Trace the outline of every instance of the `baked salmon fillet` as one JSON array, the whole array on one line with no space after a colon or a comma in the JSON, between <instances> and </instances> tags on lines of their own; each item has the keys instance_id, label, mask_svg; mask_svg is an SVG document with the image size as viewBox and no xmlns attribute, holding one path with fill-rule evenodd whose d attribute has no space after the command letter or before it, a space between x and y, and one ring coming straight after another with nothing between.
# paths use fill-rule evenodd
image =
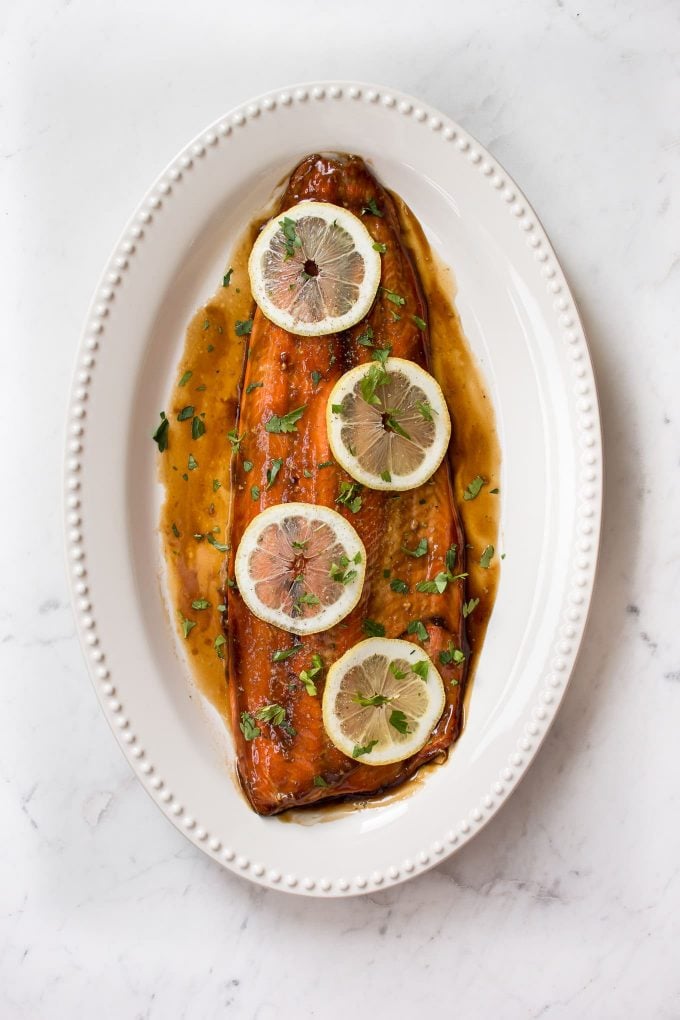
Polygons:
<instances>
[{"instance_id":1,"label":"baked salmon fillet","mask_svg":"<svg viewBox=\"0 0 680 1020\"><path fill-rule=\"evenodd\" d=\"M296 336L276 326L255 308L240 394L237 429L242 438L238 455L232 458L232 511L228 577L234 577L234 556L245 529L257 514L272 504L299 501L331 507L350 520L366 547L366 577L360 601L345 619L325 632L298 638L255 617L231 581L227 589L227 670L232 724L240 782L254 810L265 816L292 808L351 797L369 797L405 781L424 763L443 756L460 733L468 651L463 616L465 581L455 582L439 595L415 591L415 584L448 569L464 573L465 541L453 494L451 470L447 457L427 483L416 489L398 493L361 489L361 506L355 511L337 500L343 484L354 480L332 460L325 420L327 399L335 383L348 369L371 359L371 350L357 339L371 326L373 344L428 369L427 305L414 267L402 240L396 205L359 157L312 155L294 170L280 204L280 212L306 199L342 205L361 218L375 241L383 244L381 288L367 317L347 332L314 338ZM348 649L374 632L410 641L422 647L440 671L446 691L445 709L424 748L405 760L379 767L343 755L328 738L322 720L323 675L317 679L318 697L308 694L298 675L318 653L326 669ZM274 415L281 416L305 406L294 433L274 434L263 426ZM286 726L257 721L257 736L246 722L271 703L286 709ZM276 457L284 461L274 487L267 489L267 469ZM452 646L466 654L464 663L443 662L438 655ZM426 537L428 553L415 559L402 550L416 547ZM274 655L299 644L295 656L274 662ZM409 592L394 591L390 579L404 580ZM389 293L401 295L406 304L396 307Z\"/></svg>"}]
</instances>

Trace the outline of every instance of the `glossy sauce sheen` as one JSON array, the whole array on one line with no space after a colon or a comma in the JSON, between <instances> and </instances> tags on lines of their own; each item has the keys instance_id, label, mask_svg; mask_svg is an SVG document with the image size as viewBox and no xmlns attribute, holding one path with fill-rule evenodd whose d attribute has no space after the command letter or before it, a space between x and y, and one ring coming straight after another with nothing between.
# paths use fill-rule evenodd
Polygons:
<instances>
[{"instance_id":1,"label":"glossy sauce sheen","mask_svg":"<svg viewBox=\"0 0 680 1020\"><path fill-rule=\"evenodd\" d=\"M252 315L245 265L257 224L248 232L234 254L232 279L191 322L179 376L191 369L191 379L173 392L169 450L160 458L167 496L161 523L174 602L182 616L196 623L187 639L199 687L231 722L237 748L240 780L255 809L267 814L332 798L364 798L410 778L422 763L442 757L461 731L467 669L439 663L438 654L450 641L467 650L461 607L463 598L480 597L480 604L467 621L471 651L478 654L496 591L498 551L487 570L478 565L483 547L496 544L500 497L489 492L499 484L499 455L491 408L447 291L452 289L434 260L417 221L401 201L383 191L360 160L313 157L295 170L279 209L309 197L345 205L358 215L372 197L386 215L363 217L375 240L385 243L382 285L406 298L406 306L397 309L380 294L368 318L344 335L305 340L283 332L256 312L248 347L235 334L235 323ZM271 663L272 652L296 644L291 636L253 618L234 589L227 587L230 682L225 684L220 612L223 556L203 535L212 534L219 543L232 542L228 567L245 526L263 507L294 499L334 506L357 528L368 550L367 577L361 602L347 619L326 633L303 638L301 651L282 663ZM428 367L442 384L454 423L449 465L445 463L425 487L396 497L363 489L361 510L356 515L335 502L341 480L351 480L337 465L319 469L318 464L330 460L324 417L327 394L342 373L371 354L355 340L370 322L376 344ZM407 761L377 768L345 757L327 739L321 720L321 695L310 698L296 677L318 651L326 666L365 635L361 623L368 617L384 623L387 636L405 637L409 620L423 620L430 638L423 646L441 671L447 692L447 707L427 746ZM416 593L413 585L443 569L444 552L454 542L460 549L455 571L469 570L467 592L459 582L440 595ZM245 742L238 726L240 714L270 703L283 705L296 736L260 721L261 737ZM272 435L264 431L265 420L307 404L296 435ZM177 415L187 404L205 415L206 434L192 441L190 419L178 423ZM230 449L226 434L237 422L238 434L248 433L229 471ZM487 480L477 500L463 501L462 492L477 473ZM401 546L415 547L420 537L428 537L428 555L415 560L401 553ZM271 491L266 491L266 468L275 456L285 463ZM409 595L392 592L383 570L409 583ZM430 336L413 325L414 313L430 323ZM404 243L410 250L428 298L426 304ZM194 610L191 602L202 597L211 601L210 609ZM455 504L464 512L468 549ZM199 466L187 471L190 452ZM322 776L327 786L314 785L314 776ZM256 500L250 495L253 484L261 490ZM322 373L315 387L311 371Z\"/></svg>"}]
</instances>

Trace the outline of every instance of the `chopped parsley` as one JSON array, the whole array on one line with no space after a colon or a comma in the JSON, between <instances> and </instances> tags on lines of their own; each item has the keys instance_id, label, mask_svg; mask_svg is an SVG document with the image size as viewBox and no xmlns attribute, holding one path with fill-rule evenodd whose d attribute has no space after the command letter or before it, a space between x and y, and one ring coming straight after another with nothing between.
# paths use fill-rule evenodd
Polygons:
<instances>
[{"instance_id":1,"label":"chopped parsley","mask_svg":"<svg viewBox=\"0 0 680 1020\"><path fill-rule=\"evenodd\" d=\"M484 484L486 484L485 479L478 474L468 485L464 493L463 499L467 501L475 499L479 494Z\"/></svg>"},{"instance_id":2,"label":"chopped parsley","mask_svg":"<svg viewBox=\"0 0 680 1020\"><path fill-rule=\"evenodd\" d=\"M387 245L383 243L378 242L374 242L372 246L375 251L381 254L385 254L387 250Z\"/></svg>"},{"instance_id":3,"label":"chopped parsley","mask_svg":"<svg viewBox=\"0 0 680 1020\"><path fill-rule=\"evenodd\" d=\"M216 477L214 480L213 478L212 486L213 492L216 492L221 486L221 482Z\"/></svg>"},{"instance_id":4,"label":"chopped parsley","mask_svg":"<svg viewBox=\"0 0 680 1020\"><path fill-rule=\"evenodd\" d=\"M307 694L311 696L316 696L317 690L314 680L324 668L322 659L317 653L313 653L310 667L301 671L298 677L305 687Z\"/></svg>"},{"instance_id":5,"label":"chopped parsley","mask_svg":"<svg viewBox=\"0 0 680 1020\"><path fill-rule=\"evenodd\" d=\"M409 434L400 424L396 416L396 411L389 411L386 415L384 424L386 428L408 440L412 440Z\"/></svg>"},{"instance_id":6,"label":"chopped parsley","mask_svg":"<svg viewBox=\"0 0 680 1020\"><path fill-rule=\"evenodd\" d=\"M265 431L276 434L297 432L296 424L302 416L306 408L306 404L282 416L274 415L265 423Z\"/></svg>"},{"instance_id":7,"label":"chopped parsley","mask_svg":"<svg viewBox=\"0 0 680 1020\"><path fill-rule=\"evenodd\" d=\"M301 241L296 231L296 224L294 220L289 217L285 217L279 223L280 228L281 227L284 239L286 253L285 260L289 259L293 257L296 249L301 247Z\"/></svg>"},{"instance_id":8,"label":"chopped parsley","mask_svg":"<svg viewBox=\"0 0 680 1020\"><path fill-rule=\"evenodd\" d=\"M256 713L256 719L266 722L270 722L274 725L280 725L286 719L286 713L284 708L277 703L273 703L262 706Z\"/></svg>"},{"instance_id":9,"label":"chopped parsley","mask_svg":"<svg viewBox=\"0 0 680 1020\"><path fill-rule=\"evenodd\" d=\"M194 414L194 405L187 405L178 413L177 418L178 421L183 421L191 418Z\"/></svg>"},{"instance_id":10,"label":"chopped parsley","mask_svg":"<svg viewBox=\"0 0 680 1020\"><path fill-rule=\"evenodd\" d=\"M250 335L253 325L253 318L245 320L236 320L235 325L235 334L238 336L243 336Z\"/></svg>"},{"instance_id":11,"label":"chopped parsley","mask_svg":"<svg viewBox=\"0 0 680 1020\"><path fill-rule=\"evenodd\" d=\"M195 470L199 465L192 454L189 453L187 466L188 470Z\"/></svg>"},{"instance_id":12,"label":"chopped parsley","mask_svg":"<svg viewBox=\"0 0 680 1020\"><path fill-rule=\"evenodd\" d=\"M362 503L362 497L358 494L362 488L358 483L352 482L341 481L339 494L336 498L336 502L348 507L352 513L357 513L361 507Z\"/></svg>"},{"instance_id":13,"label":"chopped parsley","mask_svg":"<svg viewBox=\"0 0 680 1020\"><path fill-rule=\"evenodd\" d=\"M398 593L405 594L409 593L409 586L403 579L395 578L390 581L390 586L391 590Z\"/></svg>"},{"instance_id":14,"label":"chopped parsley","mask_svg":"<svg viewBox=\"0 0 680 1020\"><path fill-rule=\"evenodd\" d=\"M357 576L357 571L353 569L346 569L347 564L343 565L339 565L333 562L331 565L329 573L331 580L344 585L351 583ZM347 559L346 557L342 557L342 559Z\"/></svg>"},{"instance_id":15,"label":"chopped parsley","mask_svg":"<svg viewBox=\"0 0 680 1020\"><path fill-rule=\"evenodd\" d=\"M363 631L370 637L385 637L385 627L381 624L371 619L367 619L363 621L362 626Z\"/></svg>"},{"instance_id":16,"label":"chopped parsley","mask_svg":"<svg viewBox=\"0 0 680 1020\"><path fill-rule=\"evenodd\" d=\"M463 603L462 612L463 610L463 617L466 618L475 610L479 603L479 598L472 598L467 603Z\"/></svg>"},{"instance_id":17,"label":"chopped parsley","mask_svg":"<svg viewBox=\"0 0 680 1020\"><path fill-rule=\"evenodd\" d=\"M270 489L274 483L279 472L283 464L283 458L277 458L273 460L267 471L267 481L266 490Z\"/></svg>"},{"instance_id":18,"label":"chopped parsley","mask_svg":"<svg viewBox=\"0 0 680 1020\"><path fill-rule=\"evenodd\" d=\"M490 494L499 494L499 488L495 488L490 490Z\"/></svg>"},{"instance_id":19,"label":"chopped parsley","mask_svg":"<svg viewBox=\"0 0 680 1020\"><path fill-rule=\"evenodd\" d=\"M178 610L178 614L184 638L187 639L192 629L196 626L196 622L184 617L180 610Z\"/></svg>"},{"instance_id":20,"label":"chopped parsley","mask_svg":"<svg viewBox=\"0 0 680 1020\"><path fill-rule=\"evenodd\" d=\"M388 483L391 482L391 475L390 471L386 469L380 473L380 478Z\"/></svg>"},{"instance_id":21,"label":"chopped parsley","mask_svg":"<svg viewBox=\"0 0 680 1020\"><path fill-rule=\"evenodd\" d=\"M445 665L452 664L456 666L460 666L465 662L466 656L462 650L455 647L450 641L448 647L439 653L439 659L441 663Z\"/></svg>"},{"instance_id":22,"label":"chopped parsley","mask_svg":"<svg viewBox=\"0 0 680 1020\"><path fill-rule=\"evenodd\" d=\"M392 712L389 718L390 725L402 734L406 734L410 732L408 726L406 715L401 710L395 709Z\"/></svg>"},{"instance_id":23,"label":"chopped parsley","mask_svg":"<svg viewBox=\"0 0 680 1020\"><path fill-rule=\"evenodd\" d=\"M362 209L362 214L369 214L374 215L383 218L384 214L381 210L377 204L376 200L373 196L366 205Z\"/></svg>"},{"instance_id":24,"label":"chopped parsley","mask_svg":"<svg viewBox=\"0 0 680 1020\"><path fill-rule=\"evenodd\" d=\"M332 461L328 461L320 462L317 466L318 469L323 469L328 468L334 466L335 462L331 460Z\"/></svg>"},{"instance_id":25,"label":"chopped parsley","mask_svg":"<svg viewBox=\"0 0 680 1020\"><path fill-rule=\"evenodd\" d=\"M423 319L418 316L414 314L412 315L412 319L415 324L419 330L424 331L427 329L427 323Z\"/></svg>"},{"instance_id":26,"label":"chopped parsley","mask_svg":"<svg viewBox=\"0 0 680 1020\"><path fill-rule=\"evenodd\" d=\"M427 401L425 401L416 403L416 408L423 419L429 422L433 422L433 414L437 413Z\"/></svg>"},{"instance_id":27,"label":"chopped parsley","mask_svg":"<svg viewBox=\"0 0 680 1020\"><path fill-rule=\"evenodd\" d=\"M376 394L378 386L383 385L390 379L383 363L377 358L370 366L361 379L360 384L360 389L361 395L365 402L372 406L379 405L380 401ZM379 353L376 349L373 353L374 356Z\"/></svg>"},{"instance_id":28,"label":"chopped parsley","mask_svg":"<svg viewBox=\"0 0 680 1020\"><path fill-rule=\"evenodd\" d=\"M392 675L398 680L405 679L408 674L404 671L399 669L395 662L391 662L389 666L389 670Z\"/></svg>"},{"instance_id":29,"label":"chopped parsley","mask_svg":"<svg viewBox=\"0 0 680 1020\"><path fill-rule=\"evenodd\" d=\"M429 640L429 634L423 623L420 620L410 621L407 627L407 634L415 634L418 639L424 642Z\"/></svg>"},{"instance_id":30,"label":"chopped parsley","mask_svg":"<svg viewBox=\"0 0 680 1020\"><path fill-rule=\"evenodd\" d=\"M199 416L194 416L192 423L192 439L197 439L204 435L206 431L206 427L204 422Z\"/></svg>"},{"instance_id":31,"label":"chopped parsley","mask_svg":"<svg viewBox=\"0 0 680 1020\"><path fill-rule=\"evenodd\" d=\"M358 690L352 698L352 702L356 703L362 707L381 707L390 701L389 697L379 694L375 694L369 697L362 696Z\"/></svg>"},{"instance_id":32,"label":"chopped parsley","mask_svg":"<svg viewBox=\"0 0 680 1020\"><path fill-rule=\"evenodd\" d=\"M207 331L210 327L210 321L211 320L207 319L203 321L203 331Z\"/></svg>"},{"instance_id":33,"label":"chopped parsley","mask_svg":"<svg viewBox=\"0 0 680 1020\"><path fill-rule=\"evenodd\" d=\"M153 441L157 443L159 452L164 452L168 447L169 420L166 417L165 412L160 412L161 421L152 435Z\"/></svg>"},{"instance_id":34,"label":"chopped parsley","mask_svg":"<svg viewBox=\"0 0 680 1020\"><path fill-rule=\"evenodd\" d=\"M322 775L315 775L313 778L313 785L316 787L326 788L330 786L329 785Z\"/></svg>"},{"instance_id":35,"label":"chopped parsley","mask_svg":"<svg viewBox=\"0 0 680 1020\"><path fill-rule=\"evenodd\" d=\"M457 556L457 544L454 543L450 546L445 555L445 562L447 570L451 572L454 570Z\"/></svg>"},{"instance_id":36,"label":"chopped parsley","mask_svg":"<svg viewBox=\"0 0 680 1020\"><path fill-rule=\"evenodd\" d=\"M215 638L214 645L215 650L217 655L219 659L224 659L224 647L226 640L224 636L221 634Z\"/></svg>"},{"instance_id":37,"label":"chopped parsley","mask_svg":"<svg viewBox=\"0 0 680 1020\"><path fill-rule=\"evenodd\" d=\"M253 467L254 466L252 461L248 460L244 460L243 463L243 469L246 473L247 472L251 471Z\"/></svg>"},{"instance_id":38,"label":"chopped parsley","mask_svg":"<svg viewBox=\"0 0 680 1020\"><path fill-rule=\"evenodd\" d=\"M203 598L193 600L191 604L193 609L199 610L203 610L211 608L211 602Z\"/></svg>"},{"instance_id":39,"label":"chopped parsley","mask_svg":"<svg viewBox=\"0 0 680 1020\"><path fill-rule=\"evenodd\" d=\"M384 348L376 348L371 355L372 360L380 363L384 367L388 358L391 353L391 345Z\"/></svg>"},{"instance_id":40,"label":"chopped parsley","mask_svg":"<svg viewBox=\"0 0 680 1020\"><path fill-rule=\"evenodd\" d=\"M245 431L239 438L236 427L227 432L227 437L231 445L232 452L236 454L240 453L240 447L246 435Z\"/></svg>"},{"instance_id":41,"label":"chopped parsley","mask_svg":"<svg viewBox=\"0 0 680 1020\"><path fill-rule=\"evenodd\" d=\"M415 587L417 591L425 593L440 594L446 590L448 584L449 578L448 572L439 572L434 579L418 582Z\"/></svg>"},{"instance_id":42,"label":"chopped parsley","mask_svg":"<svg viewBox=\"0 0 680 1020\"><path fill-rule=\"evenodd\" d=\"M302 646L301 644L289 648L275 651L272 656L272 661L273 663L284 661L301 650Z\"/></svg>"},{"instance_id":43,"label":"chopped parsley","mask_svg":"<svg viewBox=\"0 0 680 1020\"><path fill-rule=\"evenodd\" d=\"M249 713L244 711L241 714L239 726L246 741L253 740L261 735L261 730L255 723L253 716Z\"/></svg>"},{"instance_id":44,"label":"chopped parsley","mask_svg":"<svg viewBox=\"0 0 680 1020\"><path fill-rule=\"evenodd\" d=\"M223 553L229 551L230 546L226 544L220 542L215 538L213 534L209 533L206 536L208 543L214 547L218 551Z\"/></svg>"},{"instance_id":45,"label":"chopped parsley","mask_svg":"<svg viewBox=\"0 0 680 1020\"><path fill-rule=\"evenodd\" d=\"M381 287L382 292L383 292L388 300L394 304L400 307L406 305L406 299L402 296L391 290L385 287Z\"/></svg>"},{"instance_id":46,"label":"chopped parsley","mask_svg":"<svg viewBox=\"0 0 680 1020\"><path fill-rule=\"evenodd\" d=\"M401 547L401 551L412 558L419 558L427 554L428 548L428 540L425 538L421 538L417 546L412 551L404 546Z\"/></svg>"},{"instance_id":47,"label":"chopped parsley","mask_svg":"<svg viewBox=\"0 0 680 1020\"><path fill-rule=\"evenodd\" d=\"M171 528L173 533L176 538L180 538L180 534L179 530L176 525L173 521Z\"/></svg>"},{"instance_id":48,"label":"chopped parsley","mask_svg":"<svg viewBox=\"0 0 680 1020\"><path fill-rule=\"evenodd\" d=\"M251 498L255 501L260 498L260 487L256 485L252 485L250 490L251 494Z\"/></svg>"},{"instance_id":49,"label":"chopped parsley","mask_svg":"<svg viewBox=\"0 0 680 1020\"><path fill-rule=\"evenodd\" d=\"M488 569L495 550L493 545L487 545L483 551L479 561L480 564L483 568Z\"/></svg>"},{"instance_id":50,"label":"chopped parsley","mask_svg":"<svg viewBox=\"0 0 680 1020\"><path fill-rule=\"evenodd\" d=\"M189 381L193 374L192 370L186 370L178 382L178 386L181 387L185 386L188 381Z\"/></svg>"},{"instance_id":51,"label":"chopped parsley","mask_svg":"<svg viewBox=\"0 0 680 1020\"><path fill-rule=\"evenodd\" d=\"M370 325L356 338L356 342L360 345L367 347L372 347L374 343L372 343L374 335L372 327Z\"/></svg>"},{"instance_id":52,"label":"chopped parsley","mask_svg":"<svg viewBox=\"0 0 680 1020\"><path fill-rule=\"evenodd\" d=\"M373 748L378 742L377 740L371 740L365 746L355 745L355 746L352 752L352 757L356 759L371 752Z\"/></svg>"},{"instance_id":53,"label":"chopped parsley","mask_svg":"<svg viewBox=\"0 0 680 1020\"><path fill-rule=\"evenodd\" d=\"M411 668L412 672L417 675L423 680L427 681L429 668L427 661L421 660L413 665Z\"/></svg>"},{"instance_id":54,"label":"chopped parsley","mask_svg":"<svg viewBox=\"0 0 680 1020\"><path fill-rule=\"evenodd\" d=\"M317 387L322 378L322 374L315 370L310 373L312 381L314 387Z\"/></svg>"},{"instance_id":55,"label":"chopped parsley","mask_svg":"<svg viewBox=\"0 0 680 1020\"><path fill-rule=\"evenodd\" d=\"M256 381L248 384L246 388L246 394L249 394L255 390L255 389L263 387L264 383L260 381Z\"/></svg>"},{"instance_id":56,"label":"chopped parsley","mask_svg":"<svg viewBox=\"0 0 680 1020\"><path fill-rule=\"evenodd\" d=\"M223 281L222 285L226 288L230 286L231 277L233 273L233 268L230 267L227 272L223 277Z\"/></svg>"}]
</instances>

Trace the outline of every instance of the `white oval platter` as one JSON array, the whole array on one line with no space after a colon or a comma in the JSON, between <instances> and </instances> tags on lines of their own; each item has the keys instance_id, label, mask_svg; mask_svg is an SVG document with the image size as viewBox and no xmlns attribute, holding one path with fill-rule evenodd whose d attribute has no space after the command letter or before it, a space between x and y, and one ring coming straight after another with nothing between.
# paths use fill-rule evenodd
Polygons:
<instances>
[{"instance_id":1,"label":"white oval platter","mask_svg":"<svg viewBox=\"0 0 680 1020\"><path fill-rule=\"evenodd\" d=\"M534 758L563 697L581 640L594 582L601 515L602 456L597 399L588 349L577 310L555 254L530 204L496 160L459 126L426 104L389 88L341 81L307 84L270 92L230 112L195 138L158 177L126 225L93 297L78 355L69 410L65 481L67 552L79 634L100 704L132 768L160 809L197 847L230 870L266 886L312 896L356 895L399 883L435 865L472 838L506 800ZM498 596L474 682L467 725L445 766L433 771L412 795L316 824L289 824L254 814L234 784L230 736L196 692L165 601L157 522L161 498L151 433L170 390L190 315L212 295L236 236L302 156L318 150L352 151L369 160L384 183L403 197L417 215L435 250L456 275L462 324L485 375L495 408L502 451L502 573Z\"/></svg>"}]
</instances>

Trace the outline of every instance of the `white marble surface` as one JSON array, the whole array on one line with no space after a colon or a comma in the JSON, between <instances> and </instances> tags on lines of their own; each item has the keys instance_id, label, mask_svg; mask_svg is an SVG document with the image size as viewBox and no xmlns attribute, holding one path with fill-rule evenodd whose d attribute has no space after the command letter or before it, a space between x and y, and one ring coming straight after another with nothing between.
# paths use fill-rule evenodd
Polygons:
<instances>
[{"instance_id":1,"label":"white marble surface","mask_svg":"<svg viewBox=\"0 0 680 1020\"><path fill-rule=\"evenodd\" d=\"M680 179L680 29L677 4L660 0L444 3L273 3L112 3L108 0L14 0L0 10L0 248L3 303L1 424L5 444L1 520L0 652L0 1014L3 1020L74 1017L121 1018L308 1017L454 1015L466 1018L675 1018L679 1016L680 829L677 741L680 695L679 585L680 535L679 463ZM192 134L233 104L272 86L315 77L354 77L384 82L422 96L456 118L496 154L532 200L565 264L589 332L601 397L607 460L607 490L600 574L586 642L559 718L526 781L492 823L458 855L413 883L361 899L322 903L264 891L219 870L169 826L132 777L98 709L76 641L63 572L60 509L62 421L79 327L101 266L132 206L159 169Z\"/></svg>"}]
</instances>

